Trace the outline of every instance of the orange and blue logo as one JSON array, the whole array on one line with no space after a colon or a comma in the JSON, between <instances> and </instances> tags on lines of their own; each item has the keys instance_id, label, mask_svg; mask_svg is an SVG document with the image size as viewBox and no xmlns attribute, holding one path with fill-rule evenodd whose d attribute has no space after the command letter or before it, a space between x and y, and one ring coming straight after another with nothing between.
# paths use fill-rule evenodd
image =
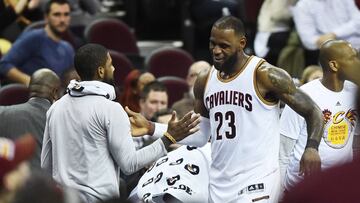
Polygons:
<instances>
[{"instance_id":1,"label":"orange and blue logo","mask_svg":"<svg viewBox=\"0 0 360 203\"><path fill-rule=\"evenodd\" d=\"M350 109L346 112L345 111L341 111L337 112L334 114L332 112L327 109L326 108L323 112L325 128L324 126L324 134L323 136L325 143L329 146L333 148L343 148L347 143L351 134L355 128L357 116L356 110Z\"/></svg>"}]
</instances>

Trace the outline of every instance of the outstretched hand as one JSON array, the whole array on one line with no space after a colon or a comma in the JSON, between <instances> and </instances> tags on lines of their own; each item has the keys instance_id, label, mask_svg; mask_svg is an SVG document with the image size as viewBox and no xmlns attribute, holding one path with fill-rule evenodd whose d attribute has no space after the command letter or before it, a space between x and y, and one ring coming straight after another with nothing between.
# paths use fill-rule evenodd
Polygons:
<instances>
[{"instance_id":1,"label":"outstretched hand","mask_svg":"<svg viewBox=\"0 0 360 203\"><path fill-rule=\"evenodd\" d=\"M143 135L149 134L150 131L154 129L151 128L154 128L152 123L149 121L142 115L131 110L126 106L125 109L126 113L128 114L131 125L131 129L132 135L134 137L144 136Z\"/></svg>"},{"instance_id":2,"label":"outstretched hand","mask_svg":"<svg viewBox=\"0 0 360 203\"><path fill-rule=\"evenodd\" d=\"M193 112L189 112L183 117L178 121L176 121L176 113L177 112L173 111L172 116L169 122L168 123L168 127L167 132L177 141L179 141L199 130L198 124L200 123L200 114L196 114Z\"/></svg>"},{"instance_id":3,"label":"outstretched hand","mask_svg":"<svg viewBox=\"0 0 360 203\"><path fill-rule=\"evenodd\" d=\"M300 166L299 175L303 175L308 176L320 171L321 169L321 160L317 150L312 148L306 148L301 158L300 162Z\"/></svg>"}]
</instances>

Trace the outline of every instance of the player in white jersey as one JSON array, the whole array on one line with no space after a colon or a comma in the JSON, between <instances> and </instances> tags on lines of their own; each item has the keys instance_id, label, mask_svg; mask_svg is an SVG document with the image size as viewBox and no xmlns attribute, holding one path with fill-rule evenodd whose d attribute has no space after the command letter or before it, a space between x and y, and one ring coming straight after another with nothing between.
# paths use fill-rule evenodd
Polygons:
<instances>
[{"instance_id":1,"label":"player in white jersey","mask_svg":"<svg viewBox=\"0 0 360 203\"><path fill-rule=\"evenodd\" d=\"M254 56L248 56L243 52L246 45L245 28L240 20L231 16L226 16L215 22L211 31L209 48L212 55L214 68L207 73L200 73L194 86L195 104L195 112L201 114L200 130L182 141L183 144L200 146L204 145L211 135L212 163L210 169L209 202L276 202L280 187L278 154L279 148L279 100L281 100L305 118L309 133L306 149L302 157L302 172L308 174L320 169L321 160L316 149L321 138L323 125L321 111L313 101L308 96L295 86L290 76L283 70L273 66L261 59ZM133 129L140 127L139 122L133 125ZM130 119L134 122L138 119ZM154 131L158 131L156 125Z\"/></svg>"},{"instance_id":2,"label":"player in white jersey","mask_svg":"<svg viewBox=\"0 0 360 203\"><path fill-rule=\"evenodd\" d=\"M358 145L358 137L360 128L357 127L358 118L355 99L356 92L358 87L350 81L345 81L347 78L344 73L345 69L353 63L348 63L352 58L357 59L357 52L350 44L344 41L336 40L332 40L325 43L320 50L320 61L324 75L322 79L311 81L300 88L305 92L316 102L323 112L323 118L325 125L324 132L319 147L319 153L322 161L321 168L325 169L352 161L353 155L353 139L355 146ZM298 175L299 171L299 162L305 146L307 134L305 121L297 114L286 106L281 117L281 126L280 130L281 136L281 141L280 160L282 176L284 176L284 186L287 191L291 190L303 177Z\"/></svg>"}]
</instances>

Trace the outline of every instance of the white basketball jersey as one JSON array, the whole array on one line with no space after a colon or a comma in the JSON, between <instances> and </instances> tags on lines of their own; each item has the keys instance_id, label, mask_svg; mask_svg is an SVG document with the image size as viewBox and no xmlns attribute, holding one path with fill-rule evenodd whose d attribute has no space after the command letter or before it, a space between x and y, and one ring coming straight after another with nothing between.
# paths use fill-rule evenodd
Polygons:
<instances>
[{"instance_id":1,"label":"white basketball jersey","mask_svg":"<svg viewBox=\"0 0 360 203\"><path fill-rule=\"evenodd\" d=\"M242 189L250 185L255 184L263 178L276 171L279 167L278 159L279 147L279 117L280 111L278 103L270 103L265 101L260 97L255 83L256 77L256 69L264 60L255 56L251 56L246 63L244 69L233 77L226 80L220 78L219 73L215 68L212 68L209 74L207 83L204 94L204 103L209 112L211 127L212 161L210 172L210 202L235 202Z\"/></svg>"}]
</instances>

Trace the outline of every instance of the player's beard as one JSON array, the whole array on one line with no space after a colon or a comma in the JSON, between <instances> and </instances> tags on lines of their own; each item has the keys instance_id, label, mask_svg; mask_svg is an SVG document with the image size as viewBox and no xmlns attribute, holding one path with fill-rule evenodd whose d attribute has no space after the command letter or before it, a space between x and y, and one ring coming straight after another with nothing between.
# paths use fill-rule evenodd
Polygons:
<instances>
[{"instance_id":1,"label":"player's beard","mask_svg":"<svg viewBox=\"0 0 360 203\"><path fill-rule=\"evenodd\" d=\"M228 74L231 74L232 72L235 68L235 66L237 62L237 54L233 54L222 63L220 69L217 69L224 72Z\"/></svg>"},{"instance_id":2,"label":"player's beard","mask_svg":"<svg viewBox=\"0 0 360 203\"><path fill-rule=\"evenodd\" d=\"M104 78L103 82L104 82L115 87L115 82L113 78Z\"/></svg>"}]
</instances>

